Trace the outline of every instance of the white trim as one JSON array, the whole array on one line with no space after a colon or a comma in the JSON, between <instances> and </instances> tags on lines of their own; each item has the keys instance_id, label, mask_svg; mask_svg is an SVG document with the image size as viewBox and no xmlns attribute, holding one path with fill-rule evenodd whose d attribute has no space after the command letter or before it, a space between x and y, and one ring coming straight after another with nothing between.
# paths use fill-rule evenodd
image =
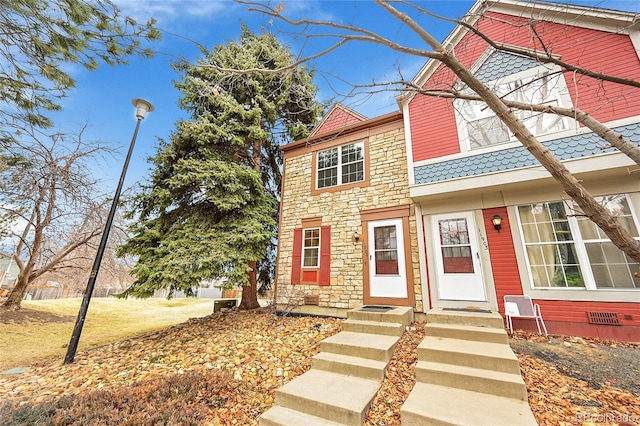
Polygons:
<instances>
[{"instance_id":1,"label":"white trim","mask_svg":"<svg viewBox=\"0 0 640 426\"><path fill-rule=\"evenodd\" d=\"M528 2L513 0L489 0L487 11L525 17L538 20L543 20L564 25L569 25L615 33L628 34L628 30L640 22L640 14L615 10L565 4L540 2L536 1Z\"/></svg>"},{"instance_id":2,"label":"white trim","mask_svg":"<svg viewBox=\"0 0 640 426\"><path fill-rule=\"evenodd\" d=\"M425 245L426 237L425 222L422 210L422 206L419 204L415 204L415 213L418 247L419 260L420 276L421 292L423 304L423 312L428 312L432 307L430 301L428 272L426 256L427 251Z\"/></svg>"},{"instance_id":3,"label":"white trim","mask_svg":"<svg viewBox=\"0 0 640 426\"><path fill-rule=\"evenodd\" d=\"M636 53L636 54L640 60L640 30L634 30L629 32L629 36Z\"/></svg>"},{"instance_id":4,"label":"white trim","mask_svg":"<svg viewBox=\"0 0 640 426\"><path fill-rule=\"evenodd\" d=\"M409 106L408 102L402 106L404 126L405 143L406 151L406 156L408 175L408 182L410 186L415 184L415 175L413 158L412 135L410 121Z\"/></svg>"}]
</instances>

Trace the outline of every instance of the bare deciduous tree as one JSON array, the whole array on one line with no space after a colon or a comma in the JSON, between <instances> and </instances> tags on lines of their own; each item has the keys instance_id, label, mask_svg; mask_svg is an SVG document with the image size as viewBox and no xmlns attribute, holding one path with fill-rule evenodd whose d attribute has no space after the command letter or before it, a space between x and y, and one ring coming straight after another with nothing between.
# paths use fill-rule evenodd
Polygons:
<instances>
[{"instance_id":1,"label":"bare deciduous tree","mask_svg":"<svg viewBox=\"0 0 640 426\"><path fill-rule=\"evenodd\" d=\"M84 126L76 135L61 133L50 134L34 127L23 128L16 142L8 146L0 159L0 231L6 250L11 252L20 272L16 284L3 305L5 309L18 309L29 285L44 274L73 269L88 255L82 251L102 233L104 213L111 200L99 193L97 183L90 172L90 167L104 154L110 153L108 149L97 144L83 142Z\"/></svg>"}]
</instances>

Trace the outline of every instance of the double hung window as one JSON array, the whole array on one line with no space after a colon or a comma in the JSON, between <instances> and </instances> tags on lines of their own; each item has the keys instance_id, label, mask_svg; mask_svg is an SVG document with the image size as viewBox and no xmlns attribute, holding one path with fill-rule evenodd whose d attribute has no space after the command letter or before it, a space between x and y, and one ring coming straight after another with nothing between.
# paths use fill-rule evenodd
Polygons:
<instances>
[{"instance_id":1,"label":"double hung window","mask_svg":"<svg viewBox=\"0 0 640 426\"><path fill-rule=\"evenodd\" d=\"M318 152L317 157L317 189L357 182L364 181L364 142L356 142L332 148Z\"/></svg>"},{"instance_id":2,"label":"double hung window","mask_svg":"<svg viewBox=\"0 0 640 426\"><path fill-rule=\"evenodd\" d=\"M519 221L533 288L581 288L589 290L604 289L640 289L640 280L633 275L638 269L639 265L616 247L598 226L587 218L573 200L530 204L517 207ZM604 207L614 215L633 237L639 239L638 229L627 198L624 194L595 197Z\"/></svg>"},{"instance_id":3,"label":"double hung window","mask_svg":"<svg viewBox=\"0 0 640 426\"><path fill-rule=\"evenodd\" d=\"M320 228L314 228L312 229L304 229L303 248L303 267L319 267L320 243Z\"/></svg>"}]
</instances>

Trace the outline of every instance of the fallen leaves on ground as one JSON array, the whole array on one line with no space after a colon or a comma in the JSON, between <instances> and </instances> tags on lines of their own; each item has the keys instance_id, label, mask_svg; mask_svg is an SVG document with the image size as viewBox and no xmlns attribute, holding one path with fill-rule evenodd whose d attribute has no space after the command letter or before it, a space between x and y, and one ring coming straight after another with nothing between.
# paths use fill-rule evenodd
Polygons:
<instances>
[{"instance_id":1,"label":"fallen leaves on ground","mask_svg":"<svg viewBox=\"0 0 640 426\"><path fill-rule=\"evenodd\" d=\"M0 392L7 402L0 409L0 423L6 424L197 425L255 425L259 415L273 405L276 389L309 369L312 356L319 351L319 341L340 331L342 319L302 317L279 317L265 313L232 311L198 319L78 354L75 364L64 366L60 361L41 363L26 372L0 378ZM529 394L529 402L540 425L632 425L640 421L640 397L603 383L600 389L593 389L585 382L565 376L551 364L532 356L518 355ZM424 324L416 323L411 325L398 343L384 379L365 422L367 426L400 425L400 408L414 385L418 345L424 337Z\"/></svg>"}]
</instances>

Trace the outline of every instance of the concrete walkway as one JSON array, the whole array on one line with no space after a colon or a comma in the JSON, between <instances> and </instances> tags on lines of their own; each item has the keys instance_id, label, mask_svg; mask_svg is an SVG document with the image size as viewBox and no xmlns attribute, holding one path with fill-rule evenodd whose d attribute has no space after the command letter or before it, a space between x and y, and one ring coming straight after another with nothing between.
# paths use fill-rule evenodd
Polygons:
<instances>
[{"instance_id":1,"label":"concrete walkway","mask_svg":"<svg viewBox=\"0 0 640 426\"><path fill-rule=\"evenodd\" d=\"M320 345L321 352L312 358L312 369L276 390L275 405L260 416L259 422L261 426L281 425L285 426L346 425L360 426L364 420L371 403L379 389L385 369L406 326L413 322L413 312L411 308L397 307L365 307L349 311L341 332L322 341Z\"/></svg>"}]
</instances>

